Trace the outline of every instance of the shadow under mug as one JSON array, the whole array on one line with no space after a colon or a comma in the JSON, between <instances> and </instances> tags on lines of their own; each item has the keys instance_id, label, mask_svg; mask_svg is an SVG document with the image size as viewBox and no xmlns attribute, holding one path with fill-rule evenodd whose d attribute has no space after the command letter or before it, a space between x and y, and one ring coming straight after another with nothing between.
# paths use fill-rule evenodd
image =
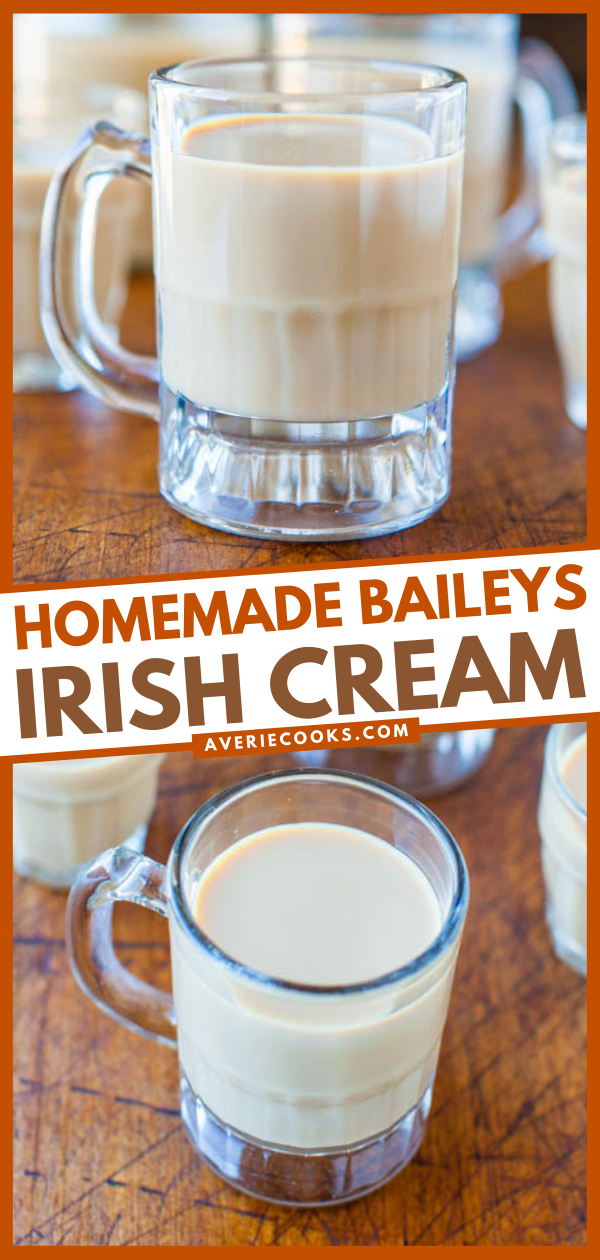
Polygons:
<instances>
[{"instance_id":1,"label":"shadow under mug","mask_svg":"<svg viewBox=\"0 0 600 1260\"><path fill-rule=\"evenodd\" d=\"M166 868L123 847L106 852L88 868L71 891L67 914L67 944L75 977L97 1004L130 1028L178 1048L182 1119L192 1143L204 1160L232 1185L270 1201L311 1205L355 1199L389 1180L414 1156L425 1131L443 1029L468 900L468 876L462 853L446 828L426 807L402 792L364 777L337 771L276 772L240 783L209 800L182 828ZM200 880L210 862L236 842L263 828L297 821L349 825L390 843L417 863L437 894L443 924L428 950L395 971L363 983L329 987L293 983L253 970L222 952L200 929L191 910ZM174 998L139 980L117 961L112 938L112 907L116 901L136 902L169 918Z\"/></svg>"},{"instance_id":2,"label":"shadow under mug","mask_svg":"<svg viewBox=\"0 0 600 1260\"><path fill-rule=\"evenodd\" d=\"M183 515L228 532L271 538L360 538L384 534L418 523L442 505L450 489L452 404L455 364L453 329L459 246L466 84L461 75L432 66L350 58L308 58L183 63L150 75L151 141L100 123L86 134L55 178L46 202L41 263L43 324L54 354L84 387L107 402L160 420L160 491ZM152 183L158 324L158 361L129 353L115 343L93 304L93 246L98 205L106 187L120 174ZM64 238L64 206L69 193L79 198L80 225L70 248ZM80 304L75 327L65 318L61 294L69 273L73 274Z\"/></svg>"}]
</instances>

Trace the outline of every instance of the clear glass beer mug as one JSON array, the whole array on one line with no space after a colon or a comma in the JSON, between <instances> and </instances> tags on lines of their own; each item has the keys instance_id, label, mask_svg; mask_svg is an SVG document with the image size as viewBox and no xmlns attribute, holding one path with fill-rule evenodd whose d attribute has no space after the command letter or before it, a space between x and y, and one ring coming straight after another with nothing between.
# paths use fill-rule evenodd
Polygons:
<instances>
[{"instance_id":1,"label":"clear glass beer mug","mask_svg":"<svg viewBox=\"0 0 600 1260\"><path fill-rule=\"evenodd\" d=\"M240 1190L272 1201L303 1205L331 1204L359 1197L385 1183L413 1158L426 1129L441 1042L469 897L468 872L460 849L441 821L412 797L364 777L333 772L294 771L266 775L242 782L206 802L187 822L174 845L167 868L124 847L108 850L84 872L70 894L66 930L71 965L80 984L97 1004L125 1026L178 1048L181 1115L193 1147L214 1170ZM296 822L355 829L417 867L437 901L439 930L427 948L385 974L351 984L306 983L248 964L248 959L225 951L201 929L194 910L203 881L224 855L235 864L234 848L265 828L288 828ZM132 901L169 918L174 997L132 975L116 957L112 938L113 908L116 901ZM323 907L332 951L345 939L343 926L334 926L330 902ZM301 897L306 914L306 931L311 932L311 906ZM254 905L250 903L243 925L246 939ZM358 881L357 895L370 896Z\"/></svg>"},{"instance_id":2,"label":"clear glass beer mug","mask_svg":"<svg viewBox=\"0 0 600 1260\"><path fill-rule=\"evenodd\" d=\"M40 322L39 269L40 238L44 203L53 173L85 126L91 126L99 115L109 121L136 129L144 125L145 101L142 94L108 81L105 85L91 80L83 85L54 84L34 79L15 83L13 127L13 392L69 390L76 384L73 374L60 365L50 351ZM96 302L105 322L116 334L126 302L141 189L120 182L103 202L95 245ZM63 226L65 242L73 230L73 198L64 199ZM65 307L72 308L77 298L65 283L63 294ZM63 265L59 255L55 265ZM35 70L33 58L29 68Z\"/></svg>"},{"instance_id":3,"label":"clear glass beer mug","mask_svg":"<svg viewBox=\"0 0 600 1260\"><path fill-rule=\"evenodd\" d=\"M227 62L188 62L150 76L151 141L100 123L83 138L53 183L46 205L42 267L44 327L54 353L84 387L114 405L143 412L160 422L160 488L167 500L186 516L232 533L285 538L354 538L388 533L425 519L447 499L450 483L452 398L455 362L453 329L459 243L466 85L461 75L433 67L340 58L270 58ZM159 349L157 361L129 354L109 336L93 303L93 243L97 210L103 191L118 174L152 182ZM80 230L70 255L81 299L79 325L71 329L61 315L61 275L53 263L64 236L63 202L73 188L80 198Z\"/></svg>"},{"instance_id":4,"label":"clear glass beer mug","mask_svg":"<svg viewBox=\"0 0 600 1260\"><path fill-rule=\"evenodd\" d=\"M551 118L577 109L577 97L569 75L558 56L540 41L526 40L518 51L519 21L517 14L280 14L272 16L272 42L275 52L381 57L430 62L460 71L468 81L468 107L456 337L458 361L473 356L498 338L503 317L499 283L507 276L543 256L544 244L537 230L539 219L539 175L547 130ZM518 107L523 136L522 184L514 202L505 209L512 140L513 103Z\"/></svg>"},{"instance_id":5,"label":"clear glass beer mug","mask_svg":"<svg viewBox=\"0 0 600 1260\"><path fill-rule=\"evenodd\" d=\"M546 897L546 918L556 956L582 974L587 976L587 724L583 722L569 722L551 726L546 740L538 810L538 825L541 841L541 861Z\"/></svg>"},{"instance_id":6,"label":"clear glass beer mug","mask_svg":"<svg viewBox=\"0 0 600 1260\"><path fill-rule=\"evenodd\" d=\"M587 116L580 114L561 118L551 129L542 186L543 218L544 231L551 251L549 271L549 295L554 334L562 368L565 408L571 420L580 429L587 429Z\"/></svg>"}]
</instances>

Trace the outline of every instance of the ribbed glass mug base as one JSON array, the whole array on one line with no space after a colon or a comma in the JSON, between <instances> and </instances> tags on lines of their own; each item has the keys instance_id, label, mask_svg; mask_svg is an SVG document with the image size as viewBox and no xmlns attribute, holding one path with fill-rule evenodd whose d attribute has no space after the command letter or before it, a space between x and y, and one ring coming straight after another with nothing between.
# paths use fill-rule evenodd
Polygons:
<instances>
[{"instance_id":1,"label":"ribbed glass mug base","mask_svg":"<svg viewBox=\"0 0 600 1260\"><path fill-rule=\"evenodd\" d=\"M450 383L434 401L390 417L338 423L292 423L231 416L204 409L161 386L161 493L181 513L207 525L233 534L280 539L346 539L374 537L405 529L431 516L447 499L450 486L450 428L452 389Z\"/></svg>"},{"instance_id":2,"label":"ribbed glass mug base","mask_svg":"<svg viewBox=\"0 0 600 1260\"><path fill-rule=\"evenodd\" d=\"M66 872L58 872L46 866L38 864L13 847L13 868L19 874L55 889L68 889L88 865L88 861L78 864ZM144 824L136 828L122 844L137 853L144 853L148 830L148 826Z\"/></svg>"},{"instance_id":3,"label":"ribbed glass mug base","mask_svg":"<svg viewBox=\"0 0 600 1260\"><path fill-rule=\"evenodd\" d=\"M347 1148L310 1150L271 1146L255 1140L229 1127L217 1118L193 1092L186 1076L182 1072L180 1080L182 1117L189 1139L204 1161L228 1183L251 1195L271 1202L297 1206L323 1206L346 1202L364 1196L386 1183L411 1161L422 1141L430 1109L433 1083L429 1085L416 1106L387 1131Z\"/></svg>"}]
</instances>

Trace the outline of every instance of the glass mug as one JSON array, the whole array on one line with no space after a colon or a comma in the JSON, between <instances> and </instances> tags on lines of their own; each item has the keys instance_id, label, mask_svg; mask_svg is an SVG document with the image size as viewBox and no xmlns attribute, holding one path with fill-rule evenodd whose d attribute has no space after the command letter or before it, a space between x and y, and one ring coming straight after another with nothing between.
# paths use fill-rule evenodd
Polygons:
<instances>
[{"instance_id":1,"label":"glass mug","mask_svg":"<svg viewBox=\"0 0 600 1260\"><path fill-rule=\"evenodd\" d=\"M362 538L391 532L425 519L447 499L450 483L452 398L455 366L453 328L458 256L466 84L460 75L432 67L341 59L272 59L229 62L190 62L150 76L152 142L100 124L85 137L55 180L46 204L42 275L45 332L57 358L87 389L114 405L143 412L160 422L160 489L168 501L184 515L229 532L276 538ZM92 246L97 207L103 190L118 173L153 182L159 362L126 353L107 334L93 302ZM61 278L52 260L64 240L63 204L72 189L80 198L81 230L70 260L81 295L79 326L69 330L61 315Z\"/></svg>"},{"instance_id":2,"label":"glass mug","mask_svg":"<svg viewBox=\"0 0 600 1260\"><path fill-rule=\"evenodd\" d=\"M252 14L160 13L28 13L15 15L14 78L18 91L27 91L32 78L44 83L50 97L66 90L76 92L96 81L118 84L138 91L143 99L143 113L139 123L132 125L125 116L115 118L98 108L91 121L101 118L136 131L147 130L147 86L149 74L160 64L181 62L192 58L256 56L261 50L261 16ZM143 192L131 247L134 266L149 270L152 265L152 232L151 199ZM83 126L81 119L72 139L76 139Z\"/></svg>"},{"instance_id":3,"label":"glass mug","mask_svg":"<svg viewBox=\"0 0 600 1260\"><path fill-rule=\"evenodd\" d=\"M399 746L382 746L338 749L299 751L293 753L294 760L298 765L319 766L361 771L379 780L385 781L419 798L438 796L459 787L480 769L491 750L495 734L494 729L475 729L461 731L423 732L419 743Z\"/></svg>"},{"instance_id":4,"label":"glass mug","mask_svg":"<svg viewBox=\"0 0 600 1260\"><path fill-rule=\"evenodd\" d=\"M577 96L569 75L559 57L540 41L526 40L519 54L519 19L517 14L282 14L272 16L272 45L278 53L345 55L355 53L365 56L430 62L457 70L468 79L468 101L456 337L458 361L469 358L496 340L501 330L502 308L499 281L543 255L543 242L536 230L539 220L539 176L547 129L551 118L577 109ZM513 101L518 107L523 133L522 186L513 203L505 210L512 132Z\"/></svg>"},{"instance_id":5,"label":"glass mug","mask_svg":"<svg viewBox=\"0 0 600 1260\"><path fill-rule=\"evenodd\" d=\"M562 367L566 412L579 429L587 429L587 116L579 114L560 119L551 130L542 185L543 227L551 252L549 271L550 303L554 333Z\"/></svg>"},{"instance_id":6,"label":"glass mug","mask_svg":"<svg viewBox=\"0 0 600 1260\"><path fill-rule=\"evenodd\" d=\"M14 105L13 144L13 392L69 390L76 384L73 374L58 363L50 351L41 325L38 273L43 206L53 173L85 126L90 125L100 116L111 122L137 128L143 126L145 110L144 95L113 84L53 85L37 81L17 84ZM105 323L116 333L127 298L135 225L140 206L137 188L120 183L113 188L103 203L95 245L96 301ZM77 201L71 196L65 200L63 216L64 238L68 248L75 224ZM77 295L65 286L64 297L72 318ZM57 266L62 267L62 256L57 257Z\"/></svg>"},{"instance_id":7,"label":"glass mug","mask_svg":"<svg viewBox=\"0 0 600 1260\"><path fill-rule=\"evenodd\" d=\"M70 886L84 867L106 848L107 842L116 845L126 844L129 850L144 851L149 822L156 804L159 768L164 758L162 752L102 757L16 763L13 767L13 866L19 873L50 886L64 888Z\"/></svg>"},{"instance_id":8,"label":"glass mug","mask_svg":"<svg viewBox=\"0 0 600 1260\"><path fill-rule=\"evenodd\" d=\"M182 1119L194 1147L211 1167L237 1188L278 1203L325 1204L356 1198L389 1180L414 1156L425 1131L443 1029L468 900L468 874L460 850L442 823L414 798L366 778L334 771L300 771L269 774L237 785L206 802L186 824L174 845L167 868L122 848L105 852L72 889L67 916L67 942L74 974L96 1003L130 1028L168 1044L178 1043ZM337 987L298 984L255 971L222 952L198 927L191 910L204 871L214 858L257 830L299 821L348 825L390 843L413 859L435 891L441 912L441 930L428 949L395 971L366 982ZM134 978L116 959L112 941L112 905L119 900L138 902L169 918L174 998Z\"/></svg>"},{"instance_id":9,"label":"glass mug","mask_svg":"<svg viewBox=\"0 0 600 1260\"><path fill-rule=\"evenodd\" d=\"M538 823L541 839L541 857L546 896L546 916L555 952L558 957L583 975L587 975L587 817L586 790L578 800L565 780L565 771L573 754L579 753L582 765L587 767L587 723L575 722L551 725L546 741L539 802Z\"/></svg>"}]
</instances>

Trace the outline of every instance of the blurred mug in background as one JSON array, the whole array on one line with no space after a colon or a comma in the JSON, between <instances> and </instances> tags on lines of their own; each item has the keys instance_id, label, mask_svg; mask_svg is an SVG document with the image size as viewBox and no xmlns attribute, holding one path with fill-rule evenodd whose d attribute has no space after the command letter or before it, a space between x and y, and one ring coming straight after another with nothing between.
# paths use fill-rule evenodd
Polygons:
<instances>
[{"instance_id":1,"label":"blurred mug in background","mask_svg":"<svg viewBox=\"0 0 600 1260\"><path fill-rule=\"evenodd\" d=\"M48 14L20 14L15 16L15 82L22 95L27 95L30 84L44 84L48 93L67 88L79 93L90 83L112 83L131 88L145 97L145 111L135 130L148 131L148 80L150 73L158 67L198 58L252 56L261 49L261 24L259 14L140 14L82 13ZM152 224L151 199L146 192L140 194L135 233L131 241L130 258L137 269L150 270L152 266ZM132 126L125 116L116 119L109 118L130 131ZM86 124L83 120L73 135L73 140Z\"/></svg>"},{"instance_id":2,"label":"blurred mug in background","mask_svg":"<svg viewBox=\"0 0 600 1260\"><path fill-rule=\"evenodd\" d=\"M271 43L278 54L355 55L440 65L464 74L468 83L468 98L461 242L461 263L456 324L457 359L469 358L497 340L502 324L501 280L543 256L543 242L537 230L539 221L539 176L549 126L554 117L577 110L577 95L565 65L553 50L538 40L527 40L519 51L519 19L517 14L273 14ZM521 186L514 201L505 209L512 153L513 105L518 107L522 132Z\"/></svg>"},{"instance_id":3,"label":"blurred mug in background","mask_svg":"<svg viewBox=\"0 0 600 1260\"><path fill-rule=\"evenodd\" d=\"M45 198L53 174L81 132L100 116L113 124L129 119L129 126L137 132L145 123L145 101L139 93L113 85L54 85L32 80L15 91L13 151L13 391L62 390L74 388L75 378L57 363L49 349L42 328L39 311L38 270L42 216ZM127 296L135 224L140 205L140 189L130 181L118 180L102 199L94 252L95 293L96 305L108 330L116 336ZM74 286L64 286L65 316L73 326L78 300ZM74 198L65 208L65 240L72 240L77 229ZM62 270L65 257L59 252L55 264Z\"/></svg>"},{"instance_id":4,"label":"blurred mug in background","mask_svg":"<svg viewBox=\"0 0 600 1260\"><path fill-rule=\"evenodd\" d=\"M566 410L573 423L581 429L587 429L587 117L580 114L559 119L550 132L547 158L543 181L543 223L548 243L552 253L549 272L550 305L555 338L562 367Z\"/></svg>"}]
</instances>

